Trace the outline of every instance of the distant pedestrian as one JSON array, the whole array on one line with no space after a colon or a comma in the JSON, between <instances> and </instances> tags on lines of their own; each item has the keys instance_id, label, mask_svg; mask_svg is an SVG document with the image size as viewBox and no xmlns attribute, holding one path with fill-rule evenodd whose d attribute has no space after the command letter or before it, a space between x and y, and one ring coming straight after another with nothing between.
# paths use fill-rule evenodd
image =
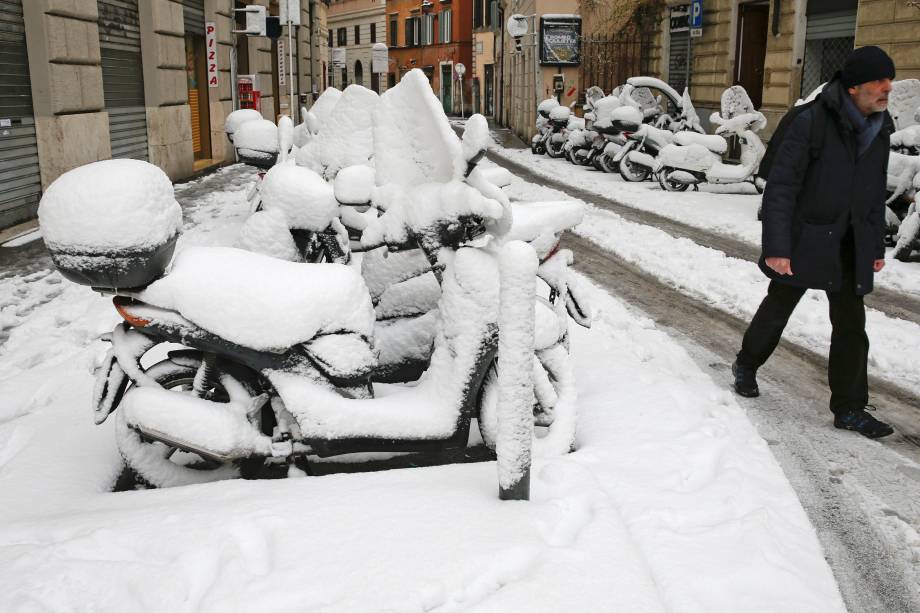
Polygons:
<instances>
[{"instance_id":1,"label":"distant pedestrian","mask_svg":"<svg viewBox=\"0 0 920 613\"><path fill-rule=\"evenodd\" d=\"M771 280L767 294L750 323L732 368L736 393L750 398L760 395L755 374L773 352L792 313L807 288L826 291L832 330L828 374L834 425L874 438L890 435L894 430L868 413L867 363L869 342L865 329L864 296L873 290L873 276L884 267L886 171L893 122L886 109L895 69L892 59L879 47L869 46L852 51L840 72L827 84L816 103L798 115L783 136L772 165L763 199L762 254L758 265ZM812 154L812 129L820 139L820 155Z\"/></svg>"}]
</instances>

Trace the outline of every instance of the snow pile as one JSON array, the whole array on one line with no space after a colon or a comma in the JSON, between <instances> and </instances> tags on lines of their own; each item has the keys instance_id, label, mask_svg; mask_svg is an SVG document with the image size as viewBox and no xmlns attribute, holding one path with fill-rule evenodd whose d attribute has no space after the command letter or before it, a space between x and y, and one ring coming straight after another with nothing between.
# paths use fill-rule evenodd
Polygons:
<instances>
[{"instance_id":1,"label":"snow pile","mask_svg":"<svg viewBox=\"0 0 920 613\"><path fill-rule=\"evenodd\" d=\"M287 162L289 154L294 144L294 126L293 122L289 116L285 115L278 120L278 135L280 155L279 156L279 162L283 163Z\"/></svg>"},{"instance_id":2,"label":"snow pile","mask_svg":"<svg viewBox=\"0 0 920 613\"><path fill-rule=\"evenodd\" d=\"M795 106L800 106L808 103L816 99L820 95L827 83L826 82L821 84L817 87L811 92L803 99L798 99L795 104Z\"/></svg>"},{"instance_id":3,"label":"snow pile","mask_svg":"<svg viewBox=\"0 0 920 613\"><path fill-rule=\"evenodd\" d=\"M462 152L464 160L472 160L479 152L487 150L493 142L488 126L486 118L482 115L477 113L473 115L467 120L462 140Z\"/></svg>"},{"instance_id":4,"label":"snow pile","mask_svg":"<svg viewBox=\"0 0 920 613\"><path fill-rule=\"evenodd\" d=\"M225 132L232 138L234 134L244 122L256 120L262 120L263 118L260 112L254 109L237 109L226 116L224 128Z\"/></svg>"},{"instance_id":5,"label":"snow pile","mask_svg":"<svg viewBox=\"0 0 920 613\"><path fill-rule=\"evenodd\" d=\"M270 121L264 119L248 121L239 126L234 136L234 144L237 148L241 156L264 159L268 159L279 152L279 136L277 126Z\"/></svg>"},{"instance_id":6,"label":"snow pile","mask_svg":"<svg viewBox=\"0 0 920 613\"><path fill-rule=\"evenodd\" d=\"M342 91L334 87L327 87L317 99L309 110L315 117L318 122L319 129L321 130L329 119L333 110L339 101L342 95Z\"/></svg>"},{"instance_id":7,"label":"snow pile","mask_svg":"<svg viewBox=\"0 0 920 613\"><path fill-rule=\"evenodd\" d=\"M892 133L890 139L891 148L905 147L906 148L920 148L920 125L914 124Z\"/></svg>"},{"instance_id":8,"label":"snow pile","mask_svg":"<svg viewBox=\"0 0 920 613\"><path fill-rule=\"evenodd\" d=\"M920 109L920 79L903 79L892 83L892 88L888 98L888 110L894 122L896 131L918 123L915 115Z\"/></svg>"},{"instance_id":9,"label":"snow pile","mask_svg":"<svg viewBox=\"0 0 920 613\"><path fill-rule=\"evenodd\" d=\"M750 98L745 89L739 85L733 85L725 90L721 97L721 119L727 120L743 114L752 113L756 111Z\"/></svg>"},{"instance_id":10,"label":"snow pile","mask_svg":"<svg viewBox=\"0 0 920 613\"><path fill-rule=\"evenodd\" d=\"M572 111L566 106L560 105L553 108L550 112L549 116L551 120L556 121L567 121Z\"/></svg>"},{"instance_id":11,"label":"snow pile","mask_svg":"<svg viewBox=\"0 0 920 613\"><path fill-rule=\"evenodd\" d=\"M319 231L325 230L338 214L338 207L332 187L318 174L307 168L291 164L273 166L265 176L261 186L262 207L266 211L278 210L284 213L291 228Z\"/></svg>"},{"instance_id":12,"label":"snow pile","mask_svg":"<svg viewBox=\"0 0 920 613\"><path fill-rule=\"evenodd\" d=\"M693 104L689 94L689 89L685 87L682 98L681 119L683 120L684 128L701 134L706 133L702 126L700 118Z\"/></svg>"},{"instance_id":13,"label":"snow pile","mask_svg":"<svg viewBox=\"0 0 920 613\"><path fill-rule=\"evenodd\" d=\"M371 90L359 85L354 84L347 87L325 120L321 119L321 126L318 137L297 153L297 164L311 168L322 174L325 178L334 178L338 171L347 166L359 164L368 164L374 156L374 140L372 126L374 111L379 101L379 96Z\"/></svg>"},{"instance_id":14,"label":"snow pile","mask_svg":"<svg viewBox=\"0 0 920 613\"><path fill-rule=\"evenodd\" d=\"M318 334L350 331L368 337L373 333L374 313L367 290L358 272L347 266L335 264L307 264L287 262L263 255L226 247L188 247L177 256L170 274L154 283L138 295L140 299L153 305L174 310L197 325L227 340L258 350L277 351L311 339Z\"/></svg>"},{"instance_id":15,"label":"snow pile","mask_svg":"<svg viewBox=\"0 0 920 613\"><path fill-rule=\"evenodd\" d=\"M302 260L292 236L286 215L282 210L263 210L255 213L248 218L240 230L236 246L246 250L284 260L295 262Z\"/></svg>"},{"instance_id":16,"label":"snow pile","mask_svg":"<svg viewBox=\"0 0 920 613\"><path fill-rule=\"evenodd\" d=\"M461 151L460 140L451 128L440 102L435 96L427 79L421 70L415 69L405 75L396 86L388 90L382 95L374 116L374 152L378 186L390 183L406 186L413 186L429 182L444 182L461 179L466 168Z\"/></svg>"},{"instance_id":17,"label":"snow pile","mask_svg":"<svg viewBox=\"0 0 920 613\"><path fill-rule=\"evenodd\" d=\"M554 109L560 106L558 101L554 98L548 98L543 100L538 104L537 108L538 114L549 116L550 112Z\"/></svg>"},{"instance_id":18,"label":"snow pile","mask_svg":"<svg viewBox=\"0 0 920 613\"><path fill-rule=\"evenodd\" d=\"M374 187L375 169L364 165L354 165L342 169L336 176L334 182L334 197L340 204L361 205L368 204L371 200Z\"/></svg>"},{"instance_id":19,"label":"snow pile","mask_svg":"<svg viewBox=\"0 0 920 613\"><path fill-rule=\"evenodd\" d=\"M178 233L182 223L182 211L174 196L174 189L168 176L158 167L145 161L129 159L99 161L70 170L59 177L48 187L41 200L38 215L45 242L49 249L71 252L104 253L122 249L141 250L163 244Z\"/></svg>"}]
</instances>

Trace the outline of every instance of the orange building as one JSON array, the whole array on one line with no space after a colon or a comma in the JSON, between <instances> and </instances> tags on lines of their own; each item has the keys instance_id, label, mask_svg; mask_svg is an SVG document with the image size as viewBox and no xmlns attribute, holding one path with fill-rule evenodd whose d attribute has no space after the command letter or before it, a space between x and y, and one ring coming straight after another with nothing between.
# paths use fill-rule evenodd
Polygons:
<instances>
[{"instance_id":1,"label":"orange building","mask_svg":"<svg viewBox=\"0 0 920 613\"><path fill-rule=\"evenodd\" d=\"M388 86L393 86L406 73L415 68L421 69L427 76L434 92L442 102L446 114L457 114L461 113L461 88L465 114L469 114L473 100L471 96L473 0L387 0L387 44L389 48L389 63ZM458 82L455 66L461 62L467 71Z\"/></svg>"}]
</instances>

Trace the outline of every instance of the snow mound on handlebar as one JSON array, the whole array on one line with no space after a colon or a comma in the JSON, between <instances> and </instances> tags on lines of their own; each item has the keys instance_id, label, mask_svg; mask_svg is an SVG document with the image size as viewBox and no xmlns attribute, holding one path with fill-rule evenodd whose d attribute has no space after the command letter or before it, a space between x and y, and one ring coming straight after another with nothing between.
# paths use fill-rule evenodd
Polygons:
<instances>
[{"instance_id":1,"label":"snow mound on handlebar","mask_svg":"<svg viewBox=\"0 0 920 613\"><path fill-rule=\"evenodd\" d=\"M358 205L366 204L371 201L375 178L375 170L368 166L359 165L350 166L339 171L334 181L334 187L335 199L342 204Z\"/></svg>"},{"instance_id":2,"label":"snow mound on handlebar","mask_svg":"<svg viewBox=\"0 0 920 613\"><path fill-rule=\"evenodd\" d=\"M294 262L302 261L291 234L285 214L279 210L263 210L255 213L248 218L242 227L237 242L237 246L246 250L270 256L279 259Z\"/></svg>"},{"instance_id":3,"label":"snow mound on handlebar","mask_svg":"<svg viewBox=\"0 0 920 613\"><path fill-rule=\"evenodd\" d=\"M445 182L462 178L465 169L460 140L451 128L440 101L434 95L427 78L421 70L415 68L403 77L399 83L381 96L373 120L375 163L377 185L392 184L412 186L430 182Z\"/></svg>"},{"instance_id":4,"label":"snow mound on handlebar","mask_svg":"<svg viewBox=\"0 0 920 613\"><path fill-rule=\"evenodd\" d=\"M502 219L504 215L504 208L498 201L484 197L480 191L461 181L452 181L447 183L428 183L406 191L403 197L392 202L384 214L372 222L364 232L361 241L365 246L375 246L384 244L397 245L406 244L411 235L422 235L436 232L438 228L456 225L461 217L476 216L487 222Z\"/></svg>"},{"instance_id":5,"label":"snow mound on handlebar","mask_svg":"<svg viewBox=\"0 0 920 613\"><path fill-rule=\"evenodd\" d=\"M278 210L284 214L291 228L309 230L318 232L326 229L338 213L338 206L331 186L318 174L307 168L291 164L279 164L270 169L263 180L261 188L262 208L267 211Z\"/></svg>"},{"instance_id":6,"label":"snow mound on handlebar","mask_svg":"<svg viewBox=\"0 0 920 613\"><path fill-rule=\"evenodd\" d=\"M367 338L372 338L375 317L370 297L358 270L339 264L311 264L287 262L264 255L227 247L188 247L177 255L170 273L138 294L139 299L152 305L173 310L198 326L234 343L257 350L280 352L325 333L353 332Z\"/></svg>"},{"instance_id":7,"label":"snow mound on handlebar","mask_svg":"<svg viewBox=\"0 0 920 613\"><path fill-rule=\"evenodd\" d=\"M106 252L127 249L137 250L160 245L178 233L182 224L182 211L174 196L173 186L167 175L157 166L144 161L129 159L118 159L94 162L71 170L58 177L46 190L41 200L38 213L45 242L50 249Z\"/></svg>"},{"instance_id":8,"label":"snow mound on handlebar","mask_svg":"<svg viewBox=\"0 0 920 613\"><path fill-rule=\"evenodd\" d=\"M477 113L471 116L466 123L462 140L462 154L464 159L469 160L473 158L479 151L484 151L492 144L493 140L491 136L486 118L482 115Z\"/></svg>"},{"instance_id":9,"label":"snow mound on handlebar","mask_svg":"<svg viewBox=\"0 0 920 613\"><path fill-rule=\"evenodd\" d=\"M296 160L298 165L307 167L319 172L327 179L333 179L340 169L350 165L369 164L374 155L374 139L372 127L372 117L380 97L371 90L357 84L347 87L325 121L323 121L318 136L298 152Z\"/></svg>"}]
</instances>

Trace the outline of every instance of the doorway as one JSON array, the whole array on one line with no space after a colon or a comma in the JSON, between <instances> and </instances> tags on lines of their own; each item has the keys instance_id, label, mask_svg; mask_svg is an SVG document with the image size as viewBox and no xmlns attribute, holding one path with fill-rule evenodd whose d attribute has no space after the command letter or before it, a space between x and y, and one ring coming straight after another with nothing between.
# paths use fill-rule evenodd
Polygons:
<instances>
[{"instance_id":1,"label":"doorway","mask_svg":"<svg viewBox=\"0 0 920 613\"><path fill-rule=\"evenodd\" d=\"M188 102L190 109L194 161L211 158L210 126L206 64L206 48L204 36L186 35L185 39L186 53L186 67Z\"/></svg>"},{"instance_id":2,"label":"doorway","mask_svg":"<svg viewBox=\"0 0 920 613\"><path fill-rule=\"evenodd\" d=\"M444 112L449 116L452 112L452 64L443 64L441 67L441 99Z\"/></svg>"},{"instance_id":3,"label":"doorway","mask_svg":"<svg viewBox=\"0 0 920 613\"><path fill-rule=\"evenodd\" d=\"M359 85L364 86L363 75L363 67L361 61L356 61L354 67L354 82Z\"/></svg>"},{"instance_id":4,"label":"doorway","mask_svg":"<svg viewBox=\"0 0 920 613\"><path fill-rule=\"evenodd\" d=\"M485 73L485 77L484 114L491 117L494 113L493 103L494 97L494 64L487 64L484 69Z\"/></svg>"},{"instance_id":5,"label":"doorway","mask_svg":"<svg viewBox=\"0 0 920 613\"><path fill-rule=\"evenodd\" d=\"M755 108L760 108L762 104L765 58L768 30L769 5L764 1L746 3L739 5L739 12L737 38L735 59L736 67L734 83L742 86L747 92Z\"/></svg>"}]
</instances>

